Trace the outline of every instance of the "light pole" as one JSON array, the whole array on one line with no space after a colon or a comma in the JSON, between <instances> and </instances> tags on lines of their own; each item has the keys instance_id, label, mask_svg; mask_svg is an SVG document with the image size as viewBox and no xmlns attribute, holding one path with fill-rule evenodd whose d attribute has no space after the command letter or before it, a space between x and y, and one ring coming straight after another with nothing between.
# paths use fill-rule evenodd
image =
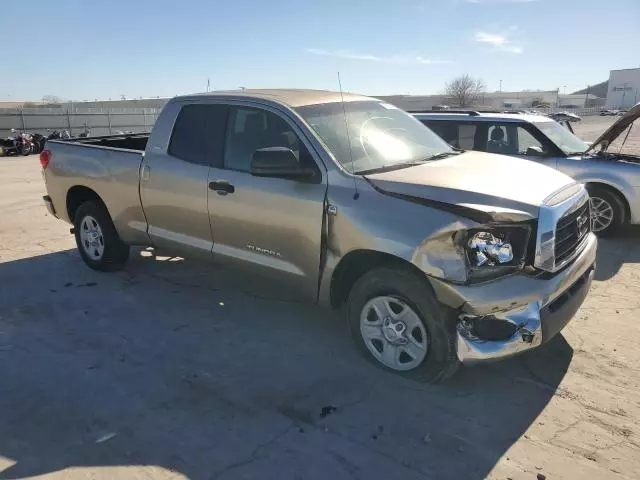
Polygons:
<instances>
[{"instance_id":1,"label":"light pole","mask_svg":"<svg viewBox=\"0 0 640 480\"><path fill-rule=\"evenodd\" d=\"M499 92L502 92L502 79L500 79L499 82Z\"/></svg>"}]
</instances>

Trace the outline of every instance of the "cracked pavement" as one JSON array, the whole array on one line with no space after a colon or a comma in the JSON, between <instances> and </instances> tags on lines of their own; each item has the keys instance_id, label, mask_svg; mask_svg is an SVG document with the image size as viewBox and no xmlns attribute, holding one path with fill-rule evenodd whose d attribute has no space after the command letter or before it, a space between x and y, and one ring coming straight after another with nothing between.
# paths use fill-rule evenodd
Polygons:
<instances>
[{"instance_id":1,"label":"cracked pavement","mask_svg":"<svg viewBox=\"0 0 640 480\"><path fill-rule=\"evenodd\" d=\"M36 156L0 159L0 478L91 479L375 479L379 478L424 479L531 479L542 473L548 480L581 478L634 479L640 470L640 352L635 342L640 329L635 313L640 305L640 232L629 228L618 238L601 242L596 277L590 296L562 336L543 348L506 362L462 370L451 381L435 387L381 371L361 357L352 346L340 315L292 302L276 288L195 262L164 256L164 252L135 251L125 270L104 275L90 270L80 261L67 225L48 216L40 200L44 189Z\"/></svg>"}]
</instances>

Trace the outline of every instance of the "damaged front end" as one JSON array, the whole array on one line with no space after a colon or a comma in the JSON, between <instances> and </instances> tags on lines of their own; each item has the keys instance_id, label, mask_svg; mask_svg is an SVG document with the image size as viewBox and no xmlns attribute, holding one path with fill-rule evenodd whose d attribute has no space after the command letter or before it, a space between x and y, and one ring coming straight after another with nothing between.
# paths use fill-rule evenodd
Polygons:
<instances>
[{"instance_id":1,"label":"damaged front end","mask_svg":"<svg viewBox=\"0 0 640 480\"><path fill-rule=\"evenodd\" d=\"M466 364L505 358L539 346L554 336L569 322L585 299L594 274L597 240L591 232L582 238L570 263L562 263L553 253L557 228L558 214L570 220L582 210L553 211L553 222L547 222L543 212L541 219L516 222L489 221L483 224L466 225L455 231L443 232L423 242L415 252L412 262L428 275L438 300L457 312L457 353L460 361ZM539 236L551 246L550 258L541 256L537 248ZM567 189L564 202L575 202L574 189ZM554 232L550 237L549 228Z\"/></svg>"}]
</instances>

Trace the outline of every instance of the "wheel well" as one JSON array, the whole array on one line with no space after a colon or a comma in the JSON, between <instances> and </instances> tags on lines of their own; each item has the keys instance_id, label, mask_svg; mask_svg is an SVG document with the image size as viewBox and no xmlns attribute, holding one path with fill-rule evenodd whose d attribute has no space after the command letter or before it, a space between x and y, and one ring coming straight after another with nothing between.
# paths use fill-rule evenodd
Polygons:
<instances>
[{"instance_id":1,"label":"wheel well","mask_svg":"<svg viewBox=\"0 0 640 480\"><path fill-rule=\"evenodd\" d=\"M331 301L331 307L337 308L344 304L352 287L359 278L367 272L377 267L394 265L404 267L424 275L416 266L403 259L393 255L381 252L366 250L359 250L348 253L339 263L332 276L330 289Z\"/></svg>"},{"instance_id":2,"label":"wheel well","mask_svg":"<svg viewBox=\"0 0 640 480\"><path fill-rule=\"evenodd\" d=\"M586 184L587 188L591 187L605 190L614 195L620 200L623 206L624 210L623 222L627 222L630 217L630 207L628 202L624 194L616 188L611 186L607 184L595 182L589 182Z\"/></svg>"},{"instance_id":3,"label":"wheel well","mask_svg":"<svg viewBox=\"0 0 640 480\"><path fill-rule=\"evenodd\" d=\"M73 186L67 193L66 201L67 211L69 218L73 223L76 211L82 204L88 201L95 200L103 204L102 200L98 194L90 188L82 186Z\"/></svg>"}]
</instances>

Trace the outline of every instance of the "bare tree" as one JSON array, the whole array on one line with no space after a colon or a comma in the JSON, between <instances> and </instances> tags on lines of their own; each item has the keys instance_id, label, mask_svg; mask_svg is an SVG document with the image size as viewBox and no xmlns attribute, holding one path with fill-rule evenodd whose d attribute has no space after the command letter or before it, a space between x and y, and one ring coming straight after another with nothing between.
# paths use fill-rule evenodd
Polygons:
<instances>
[{"instance_id":1,"label":"bare tree","mask_svg":"<svg viewBox=\"0 0 640 480\"><path fill-rule=\"evenodd\" d=\"M466 74L452 80L445 85L445 94L453 100L458 107L468 107L478 102L486 90L486 87L483 81L479 78L475 78L467 74Z\"/></svg>"}]
</instances>

